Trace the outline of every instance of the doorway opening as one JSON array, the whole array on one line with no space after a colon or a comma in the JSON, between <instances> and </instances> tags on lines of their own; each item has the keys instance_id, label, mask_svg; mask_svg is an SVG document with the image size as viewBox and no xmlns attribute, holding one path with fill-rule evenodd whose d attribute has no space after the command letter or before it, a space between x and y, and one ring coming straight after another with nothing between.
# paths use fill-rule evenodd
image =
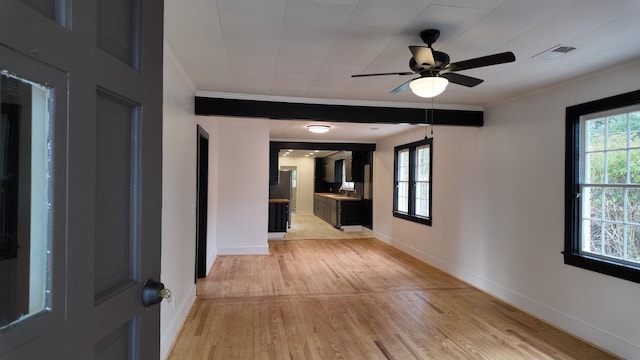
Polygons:
<instances>
[{"instance_id":1,"label":"doorway opening","mask_svg":"<svg viewBox=\"0 0 640 360\"><path fill-rule=\"evenodd\" d=\"M198 278L202 278L206 277L207 243L207 233L208 185L208 173L209 151L209 134L201 127L197 125L197 175L196 225L196 255L194 283Z\"/></svg>"},{"instance_id":2,"label":"doorway opening","mask_svg":"<svg viewBox=\"0 0 640 360\"><path fill-rule=\"evenodd\" d=\"M290 188L291 186L290 194L291 198L290 199L289 208L290 212L295 212L297 207L297 166L281 166L280 169L282 171L291 171L291 183Z\"/></svg>"}]
</instances>

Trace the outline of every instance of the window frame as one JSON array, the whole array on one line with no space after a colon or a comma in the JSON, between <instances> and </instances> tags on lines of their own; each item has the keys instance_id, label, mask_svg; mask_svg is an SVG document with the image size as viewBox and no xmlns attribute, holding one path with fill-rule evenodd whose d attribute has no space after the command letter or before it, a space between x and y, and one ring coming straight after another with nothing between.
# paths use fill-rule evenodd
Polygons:
<instances>
[{"instance_id":1,"label":"window frame","mask_svg":"<svg viewBox=\"0 0 640 360\"><path fill-rule=\"evenodd\" d=\"M431 226L433 217L432 210L433 174L433 138L425 138L425 139L407 144L396 146L394 148L394 163L393 216L399 218L426 225ZM424 146L429 146L429 173L428 210L429 216L421 216L415 214L416 200L416 188L417 178L416 173L417 153L417 149ZM408 212L398 211L399 170L398 172L399 158L399 152L409 150L409 169L408 192Z\"/></svg>"},{"instance_id":2,"label":"window frame","mask_svg":"<svg viewBox=\"0 0 640 360\"><path fill-rule=\"evenodd\" d=\"M581 251L582 239L582 200L580 196L581 166L583 160L581 150L583 138L581 123L582 118L591 114L610 111L627 107L640 105L640 90L576 105L566 108L565 181L565 226L564 263L570 265L638 283L640 283L640 264L636 265L627 261L601 256Z\"/></svg>"}]
</instances>

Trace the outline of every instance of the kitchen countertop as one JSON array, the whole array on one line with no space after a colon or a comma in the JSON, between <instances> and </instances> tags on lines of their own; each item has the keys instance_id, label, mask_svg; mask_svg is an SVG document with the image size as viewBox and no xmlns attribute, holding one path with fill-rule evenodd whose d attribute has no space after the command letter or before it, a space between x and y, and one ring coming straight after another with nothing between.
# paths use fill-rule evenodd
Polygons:
<instances>
[{"instance_id":1,"label":"kitchen countertop","mask_svg":"<svg viewBox=\"0 0 640 360\"><path fill-rule=\"evenodd\" d=\"M359 201L362 199L358 197L345 195L332 193L315 193L315 195L316 195L333 199L343 201Z\"/></svg>"},{"instance_id":2,"label":"kitchen countertop","mask_svg":"<svg viewBox=\"0 0 640 360\"><path fill-rule=\"evenodd\" d=\"M269 198L269 203L289 203L289 199L283 198Z\"/></svg>"}]
</instances>

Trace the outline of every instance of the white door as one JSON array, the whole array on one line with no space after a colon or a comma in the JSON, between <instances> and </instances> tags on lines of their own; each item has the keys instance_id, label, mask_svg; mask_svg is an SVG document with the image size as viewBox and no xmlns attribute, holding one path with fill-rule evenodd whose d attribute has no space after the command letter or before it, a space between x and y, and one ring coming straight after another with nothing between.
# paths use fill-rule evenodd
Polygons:
<instances>
[{"instance_id":1,"label":"white door","mask_svg":"<svg viewBox=\"0 0 640 360\"><path fill-rule=\"evenodd\" d=\"M0 341L0 359L159 359L159 306L142 306L143 285L148 279L159 279L160 271L163 1L157 0L0 0L0 198Z\"/></svg>"}]
</instances>

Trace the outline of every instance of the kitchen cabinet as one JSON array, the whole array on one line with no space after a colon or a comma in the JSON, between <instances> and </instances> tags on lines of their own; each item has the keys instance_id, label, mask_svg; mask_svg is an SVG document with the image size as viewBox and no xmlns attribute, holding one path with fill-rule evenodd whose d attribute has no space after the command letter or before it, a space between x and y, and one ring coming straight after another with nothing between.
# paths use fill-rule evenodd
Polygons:
<instances>
[{"instance_id":1,"label":"kitchen cabinet","mask_svg":"<svg viewBox=\"0 0 640 360\"><path fill-rule=\"evenodd\" d=\"M279 181L279 149L272 144L270 145L269 162L269 185L277 185Z\"/></svg>"},{"instance_id":2,"label":"kitchen cabinet","mask_svg":"<svg viewBox=\"0 0 640 360\"><path fill-rule=\"evenodd\" d=\"M361 200L357 198L333 194L315 194L314 199L314 214L330 224L339 229L343 226L354 225L361 225L362 215Z\"/></svg>"},{"instance_id":3,"label":"kitchen cabinet","mask_svg":"<svg viewBox=\"0 0 640 360\"><path fill-rule=\"evenodd\" d=\"M329 197L324 196L320 195L314 195L314 214L330 224L335 227L338 227L338 220L337 213L338 201Z\"/></svg>"},{"instance_id":4,"label":"kitchen cabinet","mask_svg":"<svg viewBox=\"0 0 640 360\"><path fill-rule=\"evenodd\" d=\"M289 199L269 199L268 220L268 232L286 232L289 224Z\"/></svg>"},{"instance_id":5,"label":"kitchen cabinet","mask_svg":"<svg viewBox=\"0 0 640 360\"><path fill-rule=\"evenodd\" d=\"M352 156L344 159L345 177L348 182L363 182L363 152L352 152Z\"/></svg>"},{"instance_id":6,"label":"kitchen cabinet","mask_svg":"<svg viewBox=\"0 0 640 360\"><path fill-rule=\"evenodd\" d=\"M326 182L333 183L335 182L335 162L333 161L328 161L324 163L324 179Z\"/></svg>"}]
</instances>

